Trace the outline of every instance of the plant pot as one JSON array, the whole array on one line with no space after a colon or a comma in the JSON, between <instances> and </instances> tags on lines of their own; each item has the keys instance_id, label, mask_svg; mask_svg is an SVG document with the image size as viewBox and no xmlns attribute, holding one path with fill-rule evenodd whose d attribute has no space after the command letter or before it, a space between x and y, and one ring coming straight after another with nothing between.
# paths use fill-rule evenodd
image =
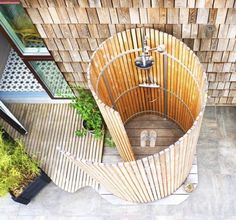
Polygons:
<instances>
[{"instance_id":1,"label":"plant pot","mask_svg":"<svg viewBox=\"0 0 236 220\"><path fill-rule=\"evenodd\" d=\"M35 180L28 185L20 195L16 197L10 192L11 195L13 200L19 203L27 205L31 200L34 197L38 194L40 190L46 186L51 180L42 169L41 172L39 176L35 178Z\"/></svg>"},{"instance_id":2,"label":"plant pot","mask_svg":"<svg viewBox=\"0 0 236 220\"><path fill-rule=\"evenodd\" d=\"M3 139L10 142L15 143L15 140L7 133L5 129L2 129L2 133L3 131L2 135Z\"/></svg>"},{"instance_id":3,"label":"plant pot","mask_svg":"<svg viewBox=\"0 0 236 220\"><path fill-rule=\"evenodd\" d=\"M89 133L94 134L94 129L90 128L87 126L87 122L85 121L83 121L83 128L86 129Z\"/></svg>"}]
</instances>

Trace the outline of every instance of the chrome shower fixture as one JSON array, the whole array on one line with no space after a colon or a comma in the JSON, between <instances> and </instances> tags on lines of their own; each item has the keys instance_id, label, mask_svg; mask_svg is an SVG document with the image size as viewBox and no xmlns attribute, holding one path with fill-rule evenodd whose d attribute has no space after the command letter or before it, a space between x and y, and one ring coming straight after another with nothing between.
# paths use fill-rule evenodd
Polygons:
<instances>
[{"instance_id":1,"label":"chrome shower fixture","mask_svg":"<svg viewBox=\"0 0 236 220\"><path fill-rule=\"evenodd\" d=\"M143 34L142 48L142 52L135 60L135 64L136 68L141 70L140 74L144 80L141 81L143 82L139 84L139 87L150 88L159 88L160 86L157 81L150 72L150 70L154 63L154 59L153 58L150 54L151 51L161 53L165 53L165 45L159 45L159 46L154 48L150 48L147 44L147 37Z\"/></svg>"},{"instance_id":2,"label":"chrome shower fixture","mask_svg":"<svg viewBox=\"0 0 236 220\"><path fill-rule=\"evenodd\" d=\"M145 36L143 40L142 49L142 54L135 59L135 64L137 68L146 70L150 69L153 65L154 64L154 60L152 56L150 55L149 50L150 52L150 48L147 44L147 37Z\"/></svg>"}]
</instances>

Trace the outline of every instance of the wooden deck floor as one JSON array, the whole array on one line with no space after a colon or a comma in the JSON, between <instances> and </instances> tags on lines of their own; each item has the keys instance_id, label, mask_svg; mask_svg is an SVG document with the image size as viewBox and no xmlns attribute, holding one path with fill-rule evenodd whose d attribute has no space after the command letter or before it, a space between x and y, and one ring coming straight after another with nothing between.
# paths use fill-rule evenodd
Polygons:
<instances>
[{"instance_id":1,"label":"wooden deck floor","mask_svg":"<svg viewBox=\"0 0 236 220\"><path fill-rule=\"evenodd\" d=\"M171 121L158 116L159 115L149 114L147 115L140 115L130 120L125 126L129 139L135 155L136 159L139 159L159 152L177 141L184 133L178 125ZM155 147L148 147L150 146L142 147L140 145L140 134L142 130L155 130L157 133L156 143ZM105 145L103 157L103 162L113 163L116 162L121 162L122 160L120 157L116 148L111 148Z\"/></svg>"},{"instance_id":2,"label":"wooden deck floor","mask_svg":"<svg viewBox=\"0 0 236 220\"><path fill-rule=\"evenodd\" d=\"M23 138L27 151L31 155L35 155L40 162L41 168L49 175L53 182L61 188L69 192L74 192L85 186L91 186L96 189L98 187L97 183L61 154L57 149L58 148L68 151L81 158L87 159L91 161L100 162L102 158L103 144L103 140L97 140L90 134L88 134L84 137L80 138L75 136L75 130L82 126L82 121L74 109L73 109L67 104L8 104L7 106L11 112L15 115L28 131L28 135L21 136L18 132L8 125L0 118L0 122L10 135L14 138Z\"/></svg>"},{"instance_id":3,"label":"wooden deck floor","mask_svg":"<svg viewBox=\"0 0 236 220\"><path fill-rule=\"evenodd\" d=\"M178 125L171 121L163 118L157 115L151 114L147 114L149 115L141 115L129 121L125 126L131 145L136 155L142 155L147 156L159 152L177 141L184 134L183 132ZM141 147L140 144L140 134L143 130L147 130L149 132L153 129L157 134L155 147L149 147L148 145L148 141L146 147Z\"/></svg>"}]
</instances>

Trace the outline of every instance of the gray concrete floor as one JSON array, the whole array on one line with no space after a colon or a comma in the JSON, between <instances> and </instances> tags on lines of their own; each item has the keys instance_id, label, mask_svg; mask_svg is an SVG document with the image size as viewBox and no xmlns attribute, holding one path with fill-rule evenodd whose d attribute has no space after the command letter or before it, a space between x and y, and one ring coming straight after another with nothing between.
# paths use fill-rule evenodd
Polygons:
<instances>
[{"instance_id":1,"label":"gray concrete floor","mask_svg":"<svg viewBox=\"0 0 236 220\"><path fill-rule=\"evenodd\" d=\"M11 219L37 220L52 219L62 219L109 220L121 220L125 219L140 220L146 219L151 220L155 219L168 220L196 220L200 219L205 220L232 220L236 219L236 107L207 107L205 113L197 150L198 155L199 181L198 188L188 199L178 206L159 206L151 204L146 204L130 206L117 206L110 204L99 196L92 188L85 188L73 194L68 193L61 190L52 183L41 191L39 195L27 206L18 204L12 201L8 196L0 199L0 220Z\"/></svg>"}]
</instances>

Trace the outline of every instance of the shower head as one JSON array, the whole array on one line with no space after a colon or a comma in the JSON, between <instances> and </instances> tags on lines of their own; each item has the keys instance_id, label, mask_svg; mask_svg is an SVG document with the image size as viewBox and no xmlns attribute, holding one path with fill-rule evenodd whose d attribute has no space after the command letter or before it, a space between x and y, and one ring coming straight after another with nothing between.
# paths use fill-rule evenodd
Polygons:
<instances>
[{"instance_id":1,"label":"shower head","mask_svg":"<svg viewBox=\"0 0 236 220\"><path fill-rule=\"evenodd\" d=\"M145 69L145 70L149 69L153 66L154 60L150 55L149 49L150 50L149 46L147 46L147 37L145 37L143 38L142 47L142 54L135 59L135 64L137 68L141 69Z\"/></svg>"},{"instance_id":2,"label":"shower head","mask_svg":"<svg viewBox=\"0 0 236 220\"><path fill-rule=\"evenodd\" d=\"M148 54L143 54L139 56L135 59L135 66L140 69L145 69L145 70L149 69L153 66L154 62L154 59Z\"/></svg>"}]
</instances>

